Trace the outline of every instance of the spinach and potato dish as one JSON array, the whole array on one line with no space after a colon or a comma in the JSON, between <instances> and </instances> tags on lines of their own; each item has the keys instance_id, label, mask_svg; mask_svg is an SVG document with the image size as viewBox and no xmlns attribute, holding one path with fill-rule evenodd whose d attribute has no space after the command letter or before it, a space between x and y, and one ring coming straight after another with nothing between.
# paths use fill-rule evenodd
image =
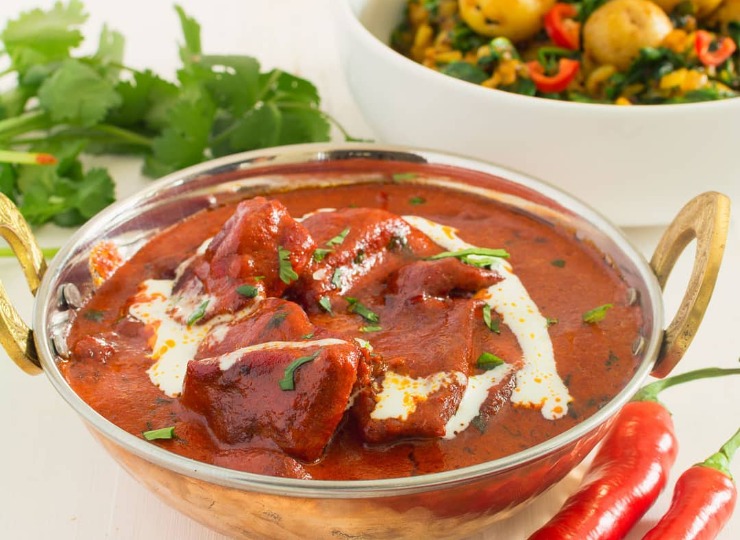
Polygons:
<instances>
[{"instance_id":1,"label":"spinach and potato dish","mask_svg":"<svg viewBox=\"0 0 740 540\"><path fill-rule=\"evenodd\" d=\"M740 0L591 0L556 2L552 0L408 0L403 19L392 34L392 47L417 62L448 75L486 87L525 95L570 101L624 105L680 103L716 100L740 96Z\"/></svg>"}]
</instances>

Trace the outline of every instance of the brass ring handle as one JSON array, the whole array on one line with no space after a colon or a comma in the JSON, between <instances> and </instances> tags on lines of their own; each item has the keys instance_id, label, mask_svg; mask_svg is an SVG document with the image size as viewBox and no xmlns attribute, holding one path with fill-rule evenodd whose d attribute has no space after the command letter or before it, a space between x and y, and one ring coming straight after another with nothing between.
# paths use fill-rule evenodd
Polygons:
<instances>
[{"instance_id":1,"label":"brass ring handle","mask_svg":"<svg viewBox=\"0 0 740 540\"><path fill-rule=\"evenodd\" d=\"M654 377L663 377L669 374L685 353L694 337L703 318L713 292L724 251L729 227L730 213L730 201L728 197L716 192L707 192L696 197L684 206L663 235L651 259L650 264L658 280L660 287L664 288L670 274L679 257L689 243L696 238L696 253L692 270L687 289L674 318L665 331L661 350L652 372Z\"/></svg>"},{"instance_id":2,"label":"brass ring handle","mask_svg":"<svg viewBox=\"0 0 740 540\"><path fill-rule=\"evenodd\" d=\"M0 234L9 244L21 265L32 294L36 293L46 268L44 257L28 225L15 205L4 195L0 192ZM41 373L41 369L34 343L32 331L22 319L8 298L5 288L0 284L0 343L13 361L27 373L33 375Z\"/></svg>"}]
</instances>

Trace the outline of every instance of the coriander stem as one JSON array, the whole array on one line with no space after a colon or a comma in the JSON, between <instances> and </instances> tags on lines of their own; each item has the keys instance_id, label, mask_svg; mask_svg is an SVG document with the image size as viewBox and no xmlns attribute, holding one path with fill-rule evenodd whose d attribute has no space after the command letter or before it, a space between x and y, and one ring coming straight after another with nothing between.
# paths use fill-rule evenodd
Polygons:
<instances>
[{"instance_id":1,"label":"coriander stem","mask_svg":"<svg viewBox=\"0 0 740 540\"><path fill-rule=\"evenodd\" d=\"M298 103L288 102L278 102L281 108L288 108L314 111L320 114L328 121L339 129L346 141L359 141L363 140L351 136L341 124L333 117L328 113L320 109L311 106Z\"/></svg>"},{"instance_id":2,"label":"coriander stem","mask_svg":"<svg viewBox=\"0 0 740 540\"><path fill-rule=\"evenodd\" d=\"M140 146L145 146L150 147L152 144L152 140L133 131L108 124L99 124L95 129L116 137L125 141L125 142Z\"/></svg>"},{"instance_id":3,"label":"coriander stem","mask_svg":"<svg viewBox=\"0 0 740 540\"><path fill-rule=\"evenodd\" d=\"M36 110L25 113L19 116L0 120L0 140L11 140L16 136L24 133L48 127L49 119L47 113L40 110Z\"/></svg>"},{"instance_id":4,"label":"coriander stem","mask_svg":"<svg viewBox=\"0 0 740 540\"><path fill-rule=\"evenodd\" d=\"M7 163L33 165L53 165L57 163L56 159L53 155L46 153L21 152L5 150L0 150L0 163Z\"/></svg>"}]
</instances>

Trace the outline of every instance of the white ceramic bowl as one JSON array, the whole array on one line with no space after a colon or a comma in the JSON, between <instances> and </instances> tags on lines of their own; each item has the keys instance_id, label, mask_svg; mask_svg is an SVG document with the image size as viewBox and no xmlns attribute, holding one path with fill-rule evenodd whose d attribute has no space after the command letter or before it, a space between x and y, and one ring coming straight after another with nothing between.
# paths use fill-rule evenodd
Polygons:
<instances>
[{"instance_id":1,"label":"white ceramic bowl","mask_svg":"<svg viewBox=\"0 0 740 540\"><path fill-rule=\"evenodd\" d=\"M406 0L336 0L338 32L346 77L358 105L380 141L454 152L503 165L542 179L586 201L621 226L666 224L687 199L710 188L740 199L740 98L693 104L638 106L627 107L554 101L492 90L446 76L403 57L387 45L392 29L400 21Z\"/></svg>"}]
</instances>

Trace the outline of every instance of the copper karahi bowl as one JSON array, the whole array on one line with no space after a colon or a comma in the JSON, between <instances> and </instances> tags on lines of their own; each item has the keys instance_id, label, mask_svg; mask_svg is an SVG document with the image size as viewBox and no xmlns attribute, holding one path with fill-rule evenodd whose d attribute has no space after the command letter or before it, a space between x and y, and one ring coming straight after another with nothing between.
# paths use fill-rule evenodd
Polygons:
<instances>
[{"instance_id":1,"label":"copper karahi bowl","mask_svg":"<svg viewBox=\"0 0 740 540\"><path fill-rule=\"evenodd\" d=\"M29 374L44 371L56 389L83 419L93 435L128 472L168 504L214 530L236 537L295 538L436 538L469 536L504 518L568 474L597 445L615 414L651 374L664 377L675 366L693 338L710 298L721 259L729 218L729 200L716 192L703 194L688 203L669 227L648 264L621 232L589 207L545 183L490 164L436 152L389 146L320 144L285 147L224 157L168 176L147 189L104 210L76 233L47 267L30 230L11 203L3 201L0 231L16 252L36 298L31 331L0 291L0 338L10 357ZM450 471L405 478L358 481L301 480L257 475L202 463L169 452L123 430L98 414L73 391L58 368L68 354L66 338L71 312L79 307L80 300L94 288L87 261L92 246L110 240L127 259L157 232L202 209L256 195L317 186L327 187L359 181L353 168L359 164L367 171L387 171L394 166L432 174L427 178L407 181L436 181L448 187L488 197L548 223L568 227L599 250L618 269L642 307L641 337L632 346L640 365L625 387L594 415L552 439L504 458ZM697 240L697 256L687 292L675 320L665 330L661 289L679 255L693 239ZM363 174L363 182L373 181L373 174ZM290 176L297 172L317 172L313 175Z\"/></svg>"}]
</instances>

